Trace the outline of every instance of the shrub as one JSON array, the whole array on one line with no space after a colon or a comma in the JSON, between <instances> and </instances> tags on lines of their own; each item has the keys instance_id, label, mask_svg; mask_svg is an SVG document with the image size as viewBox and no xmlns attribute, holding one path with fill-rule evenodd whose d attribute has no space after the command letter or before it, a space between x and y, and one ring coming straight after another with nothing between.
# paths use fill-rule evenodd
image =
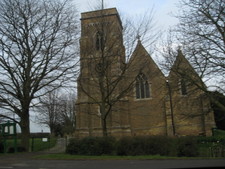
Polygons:
<instances>
[{"instance_id":1,"label":"shrub","mask_svg":"<svg viewBox=\"0 0 225 169\"><path fill-rule=\"evenodd\" d=\"M123 155L121 156L131 155L133 151L132 142L130 141L132 141L131 137L125 137L121 138L117 143L117 147L116 145L117 148L116 153L117 151L117 155Z\"/></svg>"},{"instance_id":2,"label":"shrub","mask_svg":"<svg viewBox=\"0 0 225 169\"><path fill-rule=\"evenodd\" d=\"M137 136L139 137L126 137L119 140L117 146L117 155L161 155L163 156L168 155L174 154L173 151L174 153L173 139L172 139L168 137L159 136L145 137Z\"/></svg>"},{"instance_id":3,"label":"shrub","mask_svg":"<svg viewBox=\"0 0 225 169\"><path fill-rule=\"evenodd\" d=\"M160 155L164 156L169 154L170 148L169 137L164 137L157 136L153 137L150 137L146 138L146 142L145 145L146 143L145 150L147 155Z\"/></svg>"},{"instance_id":4,"label":"shrub","mask_svg":"<svg viewBox=\"0 0 225 169\"><path fill-rule=\"evenodd\" d=\"M66 149L66 152L70 154L89 155L110 155L114 154L115 150L115 144L116 140L112 137L85 137L87 138L79 139L71 139Z\"/></svg>"},{"instance_id":5,"label":"shrub","mask_svg":"<svg viewBox=\"0 0 225 169\"><path fill-rule=\"evenodd\" d=\"M115 155L113 154L124 156L149 155L173 156L180 156L194 157L198 155L198 149L197 138L191 137L172 138L164 136L150 136L146 137L142 136L136 137L124 137L118 140L112 137L88 137L81 139L71 139L67 147L66 152L70 154L83 155Z\"/></svg>"},{"instance_id":6,"label":"shrub","mask_svg":"<svg viewBox=\"0 0 225 169\"><path fill-rule=\"evenodd\" d=\"M20 146L18 147L17 148L17 152L25 152L26 150L26 148L24 147Z\"/></svg>"},{"instance_id":7,"label":"shrub","mask_svg":"<svg viewBox=\"0 0 225 169\"><path fill-rule=\"evenodd\" d=\"M4 153L4 147L3 143L0 142L0 153Z\"/></svg>"},{"instance_id":8,"label":"shrub","mask_svg":"<svg viewBox=\"0 0 225 169\"><path fill-rule=\"evenodd\" d=\"M25 147L19 146L17 148L17 152L25 152L26 151ZM14 153L15 152L15 148L13 147L9 147L8 152L9 153Z\"/></svg>"},{"instance_id":9,"label":"shrub","mask_svg":"<svg viewBox=\"0 0 225 169\"><path fill-rule=\"evenodd\" d=\"M97 137L96 138L94 137L87 137L83 139L82 138L80 146L80 150L79 154L86 155L100 155L99 151L100 153L99 141Z\"/></svg>"},{"instance_id":10,"label":"shrub","mask_svg":"<svg viewBox=\"0 0 225 169\"><path fill-rule=\"evenodd\" d=\"M111 155L115 154L116 144L116 139L113 137L102 137L102 139L101 137L99 141L101 152L100 154L103 155Z\"/></svg>"},{"instance_id":11,"label":"shrub","mask_svg":"<svg viewBox=\"0 0 225 169\"><path fill-rule=\"evenodd\" d=\"M198 156L199 153L198 150L197 138L191 137L182 137L177 140L178 144L177 142L177 153L178 157L184 157L182 156L189 157L194 157Z\"/></svg>"},{"instance_id":12,"label":"shrub","mask_svg":"<svg viewBox=\"0 0 225 169\"><path fill-rule=\"evenodd\" d=\"M81 144L80 140L76 139L71 139L70 138L69 143L66 148L66 153L71 154L79 154L80 152L80 142Z\"/></svg>"},{"instance_id":13,"label":"shrub","mask_svg":"<svg viewBox=\"0 0 225 169\"><path fill-rule=\"evenodd\" d=\"M212 144L219 143L224 146L225 146L225 138L222 134L222 136L218 136L204 137L199 137L197 140L199 145L200 144L204 143L207 144Z\"/></svg>"}]
</instances>

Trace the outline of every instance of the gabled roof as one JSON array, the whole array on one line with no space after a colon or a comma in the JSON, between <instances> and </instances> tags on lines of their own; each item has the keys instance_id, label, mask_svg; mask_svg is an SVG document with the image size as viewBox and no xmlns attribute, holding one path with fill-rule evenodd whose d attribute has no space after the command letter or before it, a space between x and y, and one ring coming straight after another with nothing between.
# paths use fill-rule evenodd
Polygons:
<instances>
[{"instance_id":1,"label":"gabled roof","mask_svg":"<svg viewBox=\"0 0 225 169\"><path fill-rule=\"evenodd\" d=\"M149 63L149 65L145 65L148 67L150 67L154 69L157 69L157 72L158 70L163 77L164 75L150 55L146 50L144 46L142 44L140 40L139 39L136 47L128 63L128 64L132 64L137 63L138 66L138 62L139 64L140 62L139 67L140 70L144 68L145 66L142 62L145 61L144 63ZM137 73L139 73L138 71ZM141 64L143 65L140 65Z\"/></svg>"},{"instance_id":2,"label":"gabled roof","mask_svg":"<svg viewBox=\"0 0 225 169\"><path fill-rule=\"evenodd\" d=\"M178 50L178 54L174 63L171 69L169 74L168 79L176 78L177 79L183 78L195 85L201 87L206 88L205 84L204 83L198 74L190 63L185 57L180 49Z\"/></svg>"},{"instance_id":3,"label":"gabled roof","mask_svg":"<svg viewBox=\"0 0 225 169\"><path fill-rule=\"evenodd\" d=\"M191 64L190 63L185 57L180 49L178 49L178 53L175 61L172 67L171 68L170 72L168 77L172 76L170 75L174 73L179 74L188 73L188 72L198 76L197 72L195 72L195 71Z\"/></svg>"}]
</instances>

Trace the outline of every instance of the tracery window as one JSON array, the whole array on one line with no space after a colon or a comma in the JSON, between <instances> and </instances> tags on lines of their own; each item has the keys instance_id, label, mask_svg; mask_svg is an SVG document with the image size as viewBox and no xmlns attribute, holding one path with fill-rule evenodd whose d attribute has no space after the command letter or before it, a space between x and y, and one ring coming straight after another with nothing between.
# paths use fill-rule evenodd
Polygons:
<instances>
[{"instance_id":1,"label":"tracery window","mask_svg":"<svg viewBox=\"0 0 225 169\"><path fill-rule=\"evenodd\" d=\"M149 84L146 77L143 73L140 73L136 78L136 99L139 99L150 98L150 91Z\"/></svg>"}]
</instances>

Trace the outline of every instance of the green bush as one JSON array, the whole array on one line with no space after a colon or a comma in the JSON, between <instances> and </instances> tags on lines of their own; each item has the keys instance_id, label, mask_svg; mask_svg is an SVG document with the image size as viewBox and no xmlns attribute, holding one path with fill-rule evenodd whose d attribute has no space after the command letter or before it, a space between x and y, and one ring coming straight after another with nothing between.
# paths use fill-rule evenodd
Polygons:
<instances>
[{"instance_id":1,"label":"green bush","mask_svg":"<svg viewBox=\"0 0 225 169\"><path fill-rule=\"evenodd\" d=\"M66 150L66 152L70 154L85 155L110 155L114 154L115 148L115 142L116 142L115 138L111 137L87 137L79 140L77 139L72 139L70 140Z\"/></svg>"},{"instance_id":2,"label":"green bush","mask_svg":"<svg viewBox=\"0 0 225 169\"><path fill-rule=\"evenodd\" d=\"M172 153L174 147L172 146L173 140L172 138L168 137L158 136L154 136L156 137L148 137L147 136L146 141L145 145L146 143L145 150L147 155L156 155L167 156Z\"/></svg>"},{"instance_id":3,"label":"green bush","mask_svg":"<svg viewBox=\"0 0 225 169\"><path fill-rule=\"evenodd\" d=\"M152 137L126 137L119 140L117 144L117 155L132 155L130 156L137 155L160 155L164 156L174 154L173 151L174 153L173 139L168 137L154 136Z\"/></svg>"},{"instance_id":4,"label":"green bush","mask_svg":"<svg viewBox=\"0 0 225 169\"><path fill-rule=\"evenodd\" d=\"M199 153L198 151L198 147L197 138L195 137L180 137L182 138L178 138L177 149L177 156L180 157L197 157Z\"/></svg>"},{"instance_id":5,"label":"green bush","mask_svg":"<svg viewBox=\"0 0 225 169\"><path fill-rule=\"evenodd\" d=\"M211 145L216 144L220 144L224 146L225 146L225 132L222 130L215 130L214 132L214 136L208 137L198 137L197 142L198 140L198 144L206 144Z\"/></svg>"},{"instance_id":6,"label":"green bush","mask_svg":"<svg viewBox=\"0 0 225 169\"><path fill-rule=\"evenodd\" d=\"M116 145L117 149L117 155L122 155L126 156L132 154L132 150L133 152L132 147L131 138L129 137L125 137L121 138L117 143L117 147Z\"/></svg>"},{"instance_id":7,"label":"green bush","mask_svg":"<svg viewBox=\"0 0 225 169\"><path fill-rule=\"evenodd\" d=\"M4 146L2 142L0 142L0 153L3 153L4 151Z\"/></svg>"},{"instance_id":8,"label":"green bush","mask_svg":"<svg viewBox=\"0 0 225 169\"><path fill-rule=\"evenodd\" d=\"M17 148L17 152L25 152L26 149L24 148L26 147L18 146ZM15 153L15 148L13 147L9 147L7 154L8 153Z\"/></svg>"},{"instance_id":9,"label":"green bush","mask_svg":"<svg viewBox=\"0 0 225 169\"><path fill-rule=\"evenodd\" d=\"M81 141L80 147L80 151L79 153L83 155L100 155L100 153L99 153L101 150L99 143L99 138L95 137L97 138L91 137L87 137L82 140Z\"/></svg>"},{"instance_id":10,"label":"green bush","mask_svg":"<svg viewBox=\"0 0 225 169\"><path fill-rule=\"evenodd\" d=\"M146 137L142 136L136 137L124 137L118 140L112 137L88 137L81 139L71 139L67 147L66 152L70 154L83 155L116 155L127 156L148 155L174 156L184 157L183 156L189 157L193 157L198 156L198 141L197 137L190 137L172 138L164 136L150 136Z\"/></svg>"},{"instance_id":11,"label":"green bush","mask_svg":"<svg viewBox=\"0 0 225 169\"><path fill-rule=\"evenodd\" d=\"M101 153L99 154L104 155L111 155L115 154L116 144L116 139L113 137L102 137L101 139L100 137L99 143L100 143L99 145L101 149Z\"/></svg>"},{"instance_id":12,"label":"green bush","mask_svg":"<svg viewBox=\"0 0 225 169\"><path fill-rule=\"evenodd\" d=\"M81 141L77 139L71 139L70 138L69 143L66 148L66 153L71 154L79 154L80 152L80 147Z\"/></svg>"},{"instance_id":13,"label":"green bush","mask_svg":"<svg viewBox=\"0 0 225 169\"><path fill-rule=\"evenodd\" d=\"M213 129L213 136L220 137L224 138L225 140L225 131L223 130L217 129Z\"/></svg>"}]
</instances>

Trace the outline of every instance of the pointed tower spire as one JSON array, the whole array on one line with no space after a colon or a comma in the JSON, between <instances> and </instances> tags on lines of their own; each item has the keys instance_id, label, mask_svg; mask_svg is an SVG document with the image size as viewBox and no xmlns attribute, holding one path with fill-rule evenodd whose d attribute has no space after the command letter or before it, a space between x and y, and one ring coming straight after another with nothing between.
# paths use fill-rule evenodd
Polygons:
<instances>
[{"instance_id":1,"label":"pointed tower spire","mask_svg":"<svg viewBox=\"0 0 225 169\"><path fill-rule=\"evenodd\" d=\"M138 44L141 43L141 39L140 41L141 37L138 33L138 35L136 37L138 41Z\"/></svg>"},{"instance_id":2,"label":"pointed tower spire","mask_svg":"<svg viewBox=\"0 0 225 169\"><path fill-rule=\"evenodd\" d=\"M137 41L139 41L141 37L139 34L135 37L139 40Z\"/></svg>"},{"instance_id":3,"label":"pointed tower spire","mask_svg":"<svg viewBox=\"0 0 225 169\"><path fill-rule=\"evenodd\" d=\"M178 46L178 51L177 49L178 53L178 57L180 55L183 55L181 46Z\"/></svg>"}]
</instances>

